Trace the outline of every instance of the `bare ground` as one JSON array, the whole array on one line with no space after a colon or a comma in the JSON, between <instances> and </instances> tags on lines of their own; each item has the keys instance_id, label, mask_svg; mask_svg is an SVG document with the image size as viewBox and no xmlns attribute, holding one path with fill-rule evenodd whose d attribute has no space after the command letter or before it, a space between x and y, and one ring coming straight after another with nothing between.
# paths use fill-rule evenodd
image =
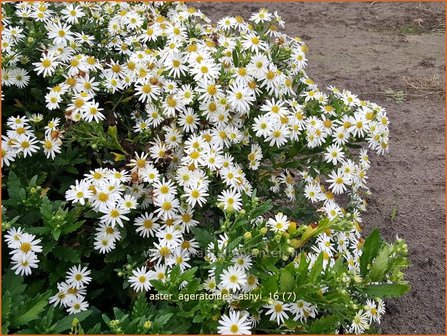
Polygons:
<instances>
[{"instance_id":1,"label":"bare ground","mask_svg":"<svg viewBox=\"0 0 447 336\"><path fill-rule=\"evenodd\" d=\"M445 84L445 5L440 3L210 3L194 4L215 21L227 15L241 15L246 17L261 7L277 10L286 22L286 33L303 38L310 48L308 74L322 87L333 85L351 90L362 98L373 101L386 108L391 120L391 132L390 153L384 157L373 157L373 163L369 175L369 185L373 194L369 200L369 209L364 218L366 232L377 226L388 241L398 236L408 241L411 264L407 277L412 286L412 291L402 298L387 301L388 312L382 324L382 332L386 334L445 334L445 118L444 90Z\"/></svg>"}]
</instances>

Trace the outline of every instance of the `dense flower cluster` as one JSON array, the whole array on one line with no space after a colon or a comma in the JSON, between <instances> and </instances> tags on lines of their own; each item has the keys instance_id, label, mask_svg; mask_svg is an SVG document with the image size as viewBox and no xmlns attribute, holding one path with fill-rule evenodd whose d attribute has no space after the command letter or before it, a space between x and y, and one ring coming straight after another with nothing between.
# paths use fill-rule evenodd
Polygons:
<instances>
[{"instance_id":1,"label":"dense flower cluster","mask_svg":"<svg viewBox=\"0 0 447 336\"><path fill-rule=\"evenodd\" d=\"M120 239L120 234L115 225L123 226L123 220L128 220L127 214L137 206L136 197L131 194L121 195L125 189L124 183L129 181L129 176L119 171L107 169L97 169L86 175L86 179L79 181L66 192L66 199L79 204L84 205L88 200L92 205L94 210L102 214L101 219L101 224L96 231L94 248L101 253L110 252L115 246L115 242Z\"/></svg>"},{"instance_id":2,"label":"dense flower cluster","mask_svg":"<svg viewBox=\"0 0 447 336\"><path fill-rule=\"evenodd\" d=\"M309 148L323 147L325 161L333 165L326 176L326 188L318 176L308 176L307 168L302 171L306 178L306 196L314 202L324 201L326 212L330 217L340 213L340 208L332 202L333 194L341 194L352 188L353 194L365 184L368 161L367 151L361 151L359 163L345 158L346 146L357 139L367 139L371 148L382 154L388 147L388 119L384 110L375 104L363 101L348 91L331 88L329 94L322 92L304 72L307 46L298 39L292 39L272 28L284 25L279 17L263 10L251 17L252 23L269 25L267 30L257 30L240 18L225 18L219 21L215 29L199 11L179 6L165 17L158 15L156 6L140 4L133 6L123 4L119 13L115 4L77 6L67 10L69 14L56 17L46 3L18 4L16 14L24 20L44 21L50 43L35 66L35 71L45 77L58 73L61 79L46 95L47 109L65 109L65 118L75 121L99 122L104 119L104 107L99 104L98 95L102 93L131 93L143 104L134 114L134 131L139 134L154 135L149 152L141 154L141 160L147 159L147 165L134 167L143 181L151 183L158 179L144 178L146 174L162 177L157 170L151 170L151 162L171 161L167 182L173 182L177 176L176 186L182 187L189 206L202 205L207 194L207 179L200 183L204 171L209 170L229 188L221 197L224 202L230 197L237 201L241 192L249 193L252 188L240 166L228 152L228 147L251 146L247 158L250 169L257 170L264 155L262 143L282 148L289 143L302 143ZM27 72L20 67L20 44L26 37L21 27L9 26L5 15L6 28L3 32L5 66L2 84L26 86L26 80L17 85L17 72ZM106 33L114 38L109 43L100 46L108 50L109 57L98 58L90 50L96 41L94 36L73 32L73 25L90 12L92 22L105 24L101 11L114 14L108 21ZM27 133L10 132L4 139L4 162L9 163L21 148L25 157L37 150L35 137ZM59 119L49 121L42 144L47 157L53 158L59 151L62 136L49 136L57 130ZM272 175L273 191L283 187L290 198L294 197L294 186L286 172ZM146 26L144 13L152 19Z\"/></svg>"},{"instance_id":3,"label":"dense flower cluster","mask_svg":"<svg viewBox=\"0 0 447 336\"><path fill-rule=\"evenodd\" d=\"M89 305L85 299L86 291L86 286L91 280L90 273L92 272L85 267L81 268L81 264L70 268L67 272L65 281L57 284L58 293L50 298L49 302L57 306L61 305L66 308L69 314L73 314L78 313L87 309Z\"/></svg>"},{"instance_id":4,"label":"dense flower cluster","mask_svg":"<svg viewBox=\"0 0 447 336\"><path fill-rule=\"evenodd\" d=\"M240 17L225 17L214 24L201 12L184 4L107 2L65 3L21 2L2 9L2 86L26 90L34 78L48 84L41 94L49 116L38 113L8 117L6 135L2 135L2 165L12 166L14 161L44 152L45 159L56 161L65 148L85 140L97 160L64 191L66 200L90 220L86 243L107 262L119 255L120 246L132 235L143 241L146 250L133 253L132 246L125 245L128 265L117 272L135 292L154 292L165 286L179 291L192 287L192 278L175 283L179 273L184 276L198 265L200 290L224 298L212 307L219 310L215 330L222 334L250 334L263 321L293 331L326 314L325 306L315 298L265 298L244 307L238 305L240 294L262 292L269 276L278 278L279 267L262 268L269 258L262 255L277 252L281 255L274 263L291 265L291 272L280 276L280 280L294 284L295 272L316 272L312 279L346 265L341 282L348 287L366 277L360 266L364 238L360 235L361 211L365 211L366 173L370 166L367 149L356 149L365 141L370 150L383 155L388 149L389 121L385 110L376 104L362 100L349 91L335 88L320 89L305 72L307 47L299 38L291 38L278 30L285 26L278 14L262 9L247 21ZM50 298L50 303L63 306L71 314L87 310L86 286L96 274L80 265L70 268L65 281L57 284L58 293ZM331 332L363 333L385 313L384 302L363 293L349 298L349 308L356 313L332 328ZM5 240L13 251L12 260L16 273L29 274L38 261L34 253L42 250L34 236L12 229ZM312 220L297 218L301 213L283 214L276 203L283 199L304 203L313 210ZM252 216L247 214L248 209L272 198L277 209ZM318 296L344 294L332 292L328 282L319 285ZM208 231L218 231L213 239L202 232L205 223L209 223ZM337 200L340 195L348 196L344 206ZM337 223L320 230L320 223Z\"/></svg>"},{"instance_id":5,"label":"dense flower cluster","mask_svg":"<svg viewBox=\"0 0 447 336\"><path fill-rule=\"evenodd\" d=\"M14 270L16 274L25 275L30 275L32 272L32 268L37 268L39 261L37 254L42 252L42 246L40 245L41 239L36 239L35 235L27 233L20 227L16 228L13 228L8 231L4 238L8 246L11 250L12 270Z\"/></svg>"}]
</instances>

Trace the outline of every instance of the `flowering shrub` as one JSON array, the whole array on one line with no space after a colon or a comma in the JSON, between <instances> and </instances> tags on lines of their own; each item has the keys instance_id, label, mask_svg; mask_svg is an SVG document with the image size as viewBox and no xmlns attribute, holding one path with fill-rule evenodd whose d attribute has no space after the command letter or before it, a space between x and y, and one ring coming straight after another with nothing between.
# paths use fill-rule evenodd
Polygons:
<instances>
[{"instance_id":1,"label":"flowering shrub","mask_svg":"<svg viewBox=\"0 0 447 336\"><path fill-rule=\"evenodd\" d=\"M388 119L384 109L345 90L321 90L305 73L307 46L298 38L291 38L278 31L284 24L279 16L264 9L252 15L248 23L240 17L226 17L214 24L198 10L178 3L63 3L3 3L2 58L3 115L2 160L5 185L2 226L4 246L10 253L3 265L3 329L10 332L41 333L81 332L92 333L210 333L233 334L266 333L361 333L378 325L386 309L383 298L400 296L409 289L402 272L407 266L407 246L400 238L391 244L384 242L376 229L365 240L361 235L361 216L369 193L366 183L369 166L368 149L383 155L388 149Z\"/></svg>"}]
</instances>

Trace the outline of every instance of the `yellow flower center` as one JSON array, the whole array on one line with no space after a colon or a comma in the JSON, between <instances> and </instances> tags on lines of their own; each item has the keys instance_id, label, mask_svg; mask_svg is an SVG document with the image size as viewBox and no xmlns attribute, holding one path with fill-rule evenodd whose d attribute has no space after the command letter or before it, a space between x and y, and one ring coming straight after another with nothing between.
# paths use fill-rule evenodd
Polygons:
<instances>
[{"instance_id":1,"label":"yellow flower center","mask_svg":"<svg viewBox=\"0 0 447 336\"><path fill-rule=\"evenodd\" d=\"M98 200L101 202L107 202L109 198L109 195L103 192L100 192L98 196Z\"/></svg>"},{"instance_id":2,"label":"yellow flower center","mask_svg":"<svg viewBox=\"0 0 447 336\"><path fill-rule=\"evenodd\" d=\"M30 243L26 242L25 242L21 244L20 249L22 252L27 253L32 250L31 249L32 247Z\"/></svg>"},{"instance_id":3,"label":"yellow flower center","mask_svg":"<svg viewBox=\"0 0 447 336\"><path fill-rule=\"evenodd\" d=\"M144 221L143 226L148 229L151 229L153 226L153 221L149 219L148 219Z\"/></svg>"},{"instance_id":4,"label":"yellow flower center","mask_svg":"<svg viewBox=\"0 0 447 336\"><path fill-rule=\"evenodd\" d=\"M163 203L162 208L164 211L168 211L172 209L172 205L171 202L166 201L166 202Z\"/></svg>"}]
</instances>

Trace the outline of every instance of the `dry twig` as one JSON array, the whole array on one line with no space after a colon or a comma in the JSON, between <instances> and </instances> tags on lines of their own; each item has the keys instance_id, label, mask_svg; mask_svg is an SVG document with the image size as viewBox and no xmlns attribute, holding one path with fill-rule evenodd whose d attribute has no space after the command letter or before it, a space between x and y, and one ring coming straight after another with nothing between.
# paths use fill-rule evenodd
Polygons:
<instances>
[{"instance_id":1,"label":"dry twig","mask_svg":"<svg viewBox=\"0 0 447 336\"><path fill-rule=\"evenodd\" d=\"M413 91L410 95L417 96L438 95L443 98L445 98L445 86L438 74L434 74L430 77L416 78L411 79L406 77L402 77L410 90Z\"/></svg>"}]
</instances>

